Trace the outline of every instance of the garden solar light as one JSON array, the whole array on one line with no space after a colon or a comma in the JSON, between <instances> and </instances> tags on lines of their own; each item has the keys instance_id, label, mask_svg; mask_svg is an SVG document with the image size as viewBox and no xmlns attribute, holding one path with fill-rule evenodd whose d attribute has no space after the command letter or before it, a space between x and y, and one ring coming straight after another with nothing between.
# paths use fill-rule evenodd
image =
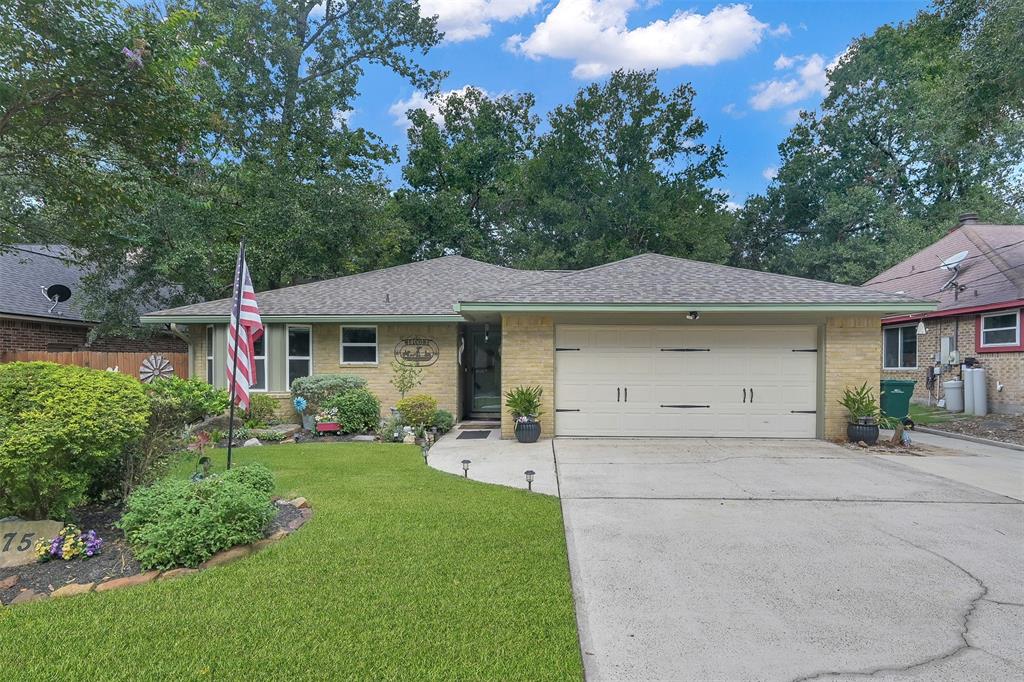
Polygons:
<instances>
[{"instance_id":1,"label":"garden solar light","mask_svg":"<svg viewBox=\"0 0 1024 682\"><path fill-rule=\"evenodd\" d=\"M535 477L535 470L526 470L525 472L526 480L528 484L528 490L532 491L532 483Z\"/></svg>"},{"instance_id":2,"label":"garden solar light","mask_svg":"<svg viewBox=\"0 0 1024 682\"><path fill-rule=\"evenodd\" d=\"M467 459L463 459L461 462L464 473L464 477L468 478L468 471L471 461L472 460Z\"/></svg>"},{"instance_id":3,"label":"garden solar light","mask_svg":"<svg viewBox=\"0 0 1024 682\"><path fill-rule=\"evenodd\" d=\"M422 446L422 454L424 461L425 466L427 463L428 454L429 450L429 444L425 443Z\"/></svg>"}]
</instances>

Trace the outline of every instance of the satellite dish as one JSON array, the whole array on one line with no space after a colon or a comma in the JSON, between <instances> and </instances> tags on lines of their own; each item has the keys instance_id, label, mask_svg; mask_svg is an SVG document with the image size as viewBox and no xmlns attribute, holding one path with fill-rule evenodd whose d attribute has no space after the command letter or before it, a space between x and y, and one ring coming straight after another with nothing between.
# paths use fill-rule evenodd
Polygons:
<instances>
[{"instance_id":1,"label":"satellite dish","mask_svg":"<svg viewBox=\"0 0 1024 682\"><path fill-rule=\"evenodd\" d=\"M59 284L55 284L48 287L43 291L47 299L56 303L64 302L70 298L72 293L69 287Z\"/></svg>"},{"instance_id":2,"label":"satellite dish","mask_svg":"<svg viewBox=\"0 0 1024 682\"><path fill-rule=\"evenodd\" d=\"M942 261L941 266L944 269L952 271L952 270L956 270L960 263L968 256L969 252L965 250L955 254Z\"/></svg>"}]
</instances>

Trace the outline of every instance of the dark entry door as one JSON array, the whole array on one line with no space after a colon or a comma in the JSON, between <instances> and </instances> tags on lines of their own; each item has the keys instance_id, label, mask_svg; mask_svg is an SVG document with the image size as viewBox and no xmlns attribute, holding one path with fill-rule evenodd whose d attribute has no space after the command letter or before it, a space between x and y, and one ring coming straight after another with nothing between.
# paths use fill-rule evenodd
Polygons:
<instances>
[{"instance_id":1,"label":"dark entry door","mask_svg":"<svg viewBox=\"0 0 1024 682\"><path fill-rule=\"evenodd\" d=\"M501 407L500 352L501 344L501 333L498 325L466 325L464 332L463 367L464 381L464 412L467 417L476 418L499 418Z\"/></svg>"}]
</instances>

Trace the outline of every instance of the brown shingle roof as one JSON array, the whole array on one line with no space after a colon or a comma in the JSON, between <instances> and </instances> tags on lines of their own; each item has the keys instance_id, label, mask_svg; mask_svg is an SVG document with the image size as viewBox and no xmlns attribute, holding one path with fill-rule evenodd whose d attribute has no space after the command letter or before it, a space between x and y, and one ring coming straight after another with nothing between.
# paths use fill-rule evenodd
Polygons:
<instances>
[{"instance_id":1,"label":"brown shingle roof","mask_svg":"<svg viewBox=\"0 0 1024 682\"><path fill-rule=\"evenodd\" d=\"M865 283L864 287L878 291L902 292L910 296L939 300L939 311L994 304L1024 299L1024 225L971 224L960 226L936 242ZM962 251L967 251L967 257L962 261L957 282L963 288L958 290L951 286L941 289L952 277L952 272L939 266L944 260Z\"/></svg>"}]
</instances>

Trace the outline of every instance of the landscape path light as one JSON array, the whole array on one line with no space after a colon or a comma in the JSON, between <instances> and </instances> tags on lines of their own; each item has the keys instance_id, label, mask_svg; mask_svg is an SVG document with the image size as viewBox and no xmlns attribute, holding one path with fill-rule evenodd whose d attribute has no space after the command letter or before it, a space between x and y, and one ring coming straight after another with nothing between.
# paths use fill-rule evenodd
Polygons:
<instances>
[{"instance_id":1,"label":"landscape path light","mask_svg":"<svg viewBox=\"0 0 1024 682\"><path fill-rule=\"evenodd\" d=\"M468 459L463 459L461 462L465 478L468 478L468 473L469 467L472 461Z\"/></svg>"},{"instance_id":2,"label":"landscape path light","mask_svg":"<svg viewBox=\"0 0 1024 682\"><path fill-rule=\"evenodd\" d=\"M532 484L534 480L535 476L535 470L526 470L525 472L526 480L528 484L528 490L532 491Z\"/></svg>"}]
</instances>

